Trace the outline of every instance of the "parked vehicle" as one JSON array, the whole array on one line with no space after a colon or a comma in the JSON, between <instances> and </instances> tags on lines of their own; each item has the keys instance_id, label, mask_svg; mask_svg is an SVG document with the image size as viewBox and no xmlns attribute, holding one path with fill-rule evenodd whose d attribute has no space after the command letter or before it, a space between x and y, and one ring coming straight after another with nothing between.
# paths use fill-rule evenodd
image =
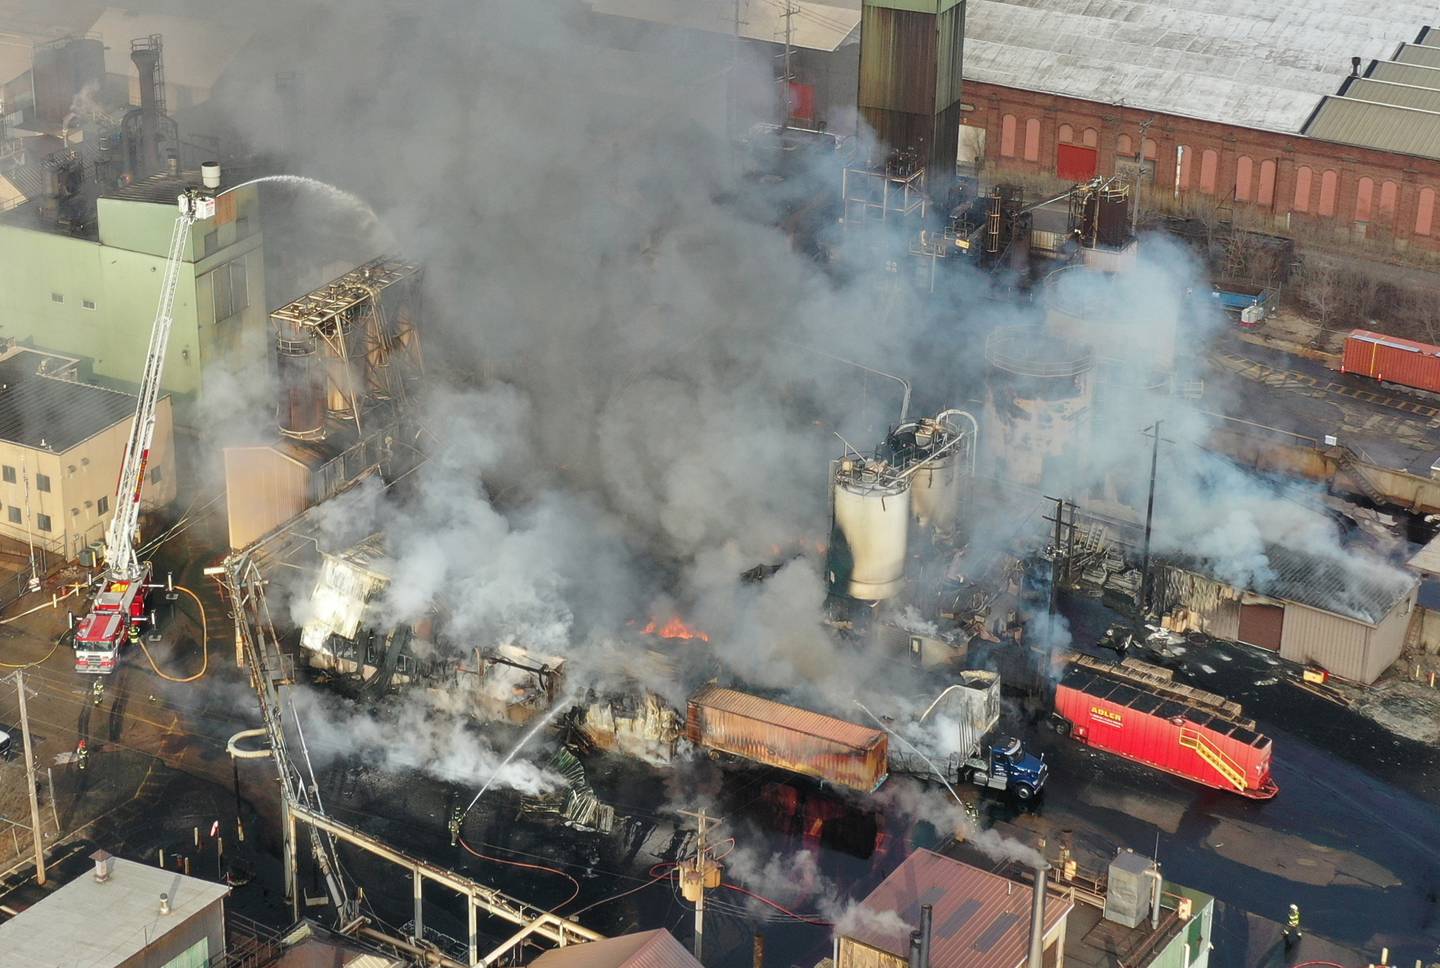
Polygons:
<instances>
[{"instance_id":1,"label":"parked vehicle","mask_svg":"<svg viewBox=\"0 0 1440 968\"><path fill-rule=\"evenodd\" d=\"M1056 731L1091 746L1204 785L1255 799L1269 799L1279 791L1271 775L1272 742L1256 730L1253 722L1240 718L1238 706L1214 695L1169 681L1167 671L1130 660L1118 665L1108 665L1084 658L1070 665L1056 687L1052 723Z\"/></svg>"},{"instance_id":2,"label":"parked vehicle","mask_svg":"<svg viewBox=\"0 0 1440 968\"><path fill-rule=\"evenodd\" d=\"M839 786L863 792L875 791L887 777L888 737L883 730L860 725L730 689L709 686L689 699L687 709L687 738L698 747L815 778Z\"/></svg>"},{"instance_id":3,"label":"parked vehicle","mask_svg":"<svg viewBox=\"0 0 1440 968\"><path fill-rule=\"evenodd\" d=\"M996 734L1000 713L1001 676L991 671L968 670L961 674L961 681L949 686L931 703L908 732L916 738L909 749L898 743L891 753L891 772L933 775L938 767L950 783L967 783L986 788L1010 792L1023 801L1040 795L1048 778L1048 767L1041 758L1029 752L1018 739ZM947 731L954 722L957 733L953 738L935 734L934 726L941 723ZM937 743L942 748L959 752L944 753L925 749L926 742Z\"/></svg>"}]
</instances>

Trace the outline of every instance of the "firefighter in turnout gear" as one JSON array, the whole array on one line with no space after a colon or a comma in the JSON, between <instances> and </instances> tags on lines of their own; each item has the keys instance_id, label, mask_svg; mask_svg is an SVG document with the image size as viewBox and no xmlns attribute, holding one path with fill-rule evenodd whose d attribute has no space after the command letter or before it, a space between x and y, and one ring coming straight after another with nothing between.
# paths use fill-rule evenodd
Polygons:
<instances>
[{"instance_id":1,"label":"firefighter in turnout gear","mask_svg":"<svg viewBox=\"0 0 1440 968\"><path fill-rule=\"evenodd\" d=\"M75 756L78 769L85 771L88 757L88 748L83 738L78 744Z\"/></svg>"},{"instance_id":2,"label":"firefighter in turnout gear","mask_svg":"<svg viewBox=\"0 0 1440 968\"><path fill-rule=\"evenodd\" d=\"M140 640L140 635L138 625L131 621L128 627L127 633L129 644L134 645L138 644Z\"/></svg>"},{"instance_id":3,"label":"firefighter in turnout gear","mask_svg":"<svg viewBox=\"0 0 1440 968\"><path fill-rule=\"evenodd\" d=\"M1286 927L1284 934L1285 946L1287 950L1293 947L1300 939L1302 934L1301 927L1301 917L1298 905L1290 904L1288 913Z\"/></svg>"},{"instance_id":4,"label":"firefighter in turnout gear","mask_svg":"<svg viewBox=\"0 0 1440 968\"><path fill-rule=\"evenodd\" d=\"M452 847L457 845L461 828L462 814L462 810L457 806L452 812L448 825L450 833Z\"/></svg>"}]
</instances>

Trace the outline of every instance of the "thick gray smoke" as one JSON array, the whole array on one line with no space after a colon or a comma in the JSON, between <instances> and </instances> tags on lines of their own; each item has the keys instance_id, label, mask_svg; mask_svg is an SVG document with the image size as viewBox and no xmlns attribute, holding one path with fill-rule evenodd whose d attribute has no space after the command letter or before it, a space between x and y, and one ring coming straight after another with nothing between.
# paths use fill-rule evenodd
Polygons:
<instances>
[{"instance_id":1,"label":"thick gray smoke","mask_svg":"<svg viewBox=\"0 0 1440 968\"><path fill-rule=\"evenodd\" d=\"M774 225L774 204L836 193L834 172L791 178L779 189L744 178L725 136L727 90L748 104L774 90L769 63L732 62L728 42L638 40L593 17L579 0L531 4L440 0L414 8L381 0L246 4L258 35L212 105L247 142L370 201L403 253L427 266L424 330L429 377L421 417L436 445L399 500L362 487L330 515L332 549L379 530L391 559L386 614L414 621L441 604L453 639L489 646L506 643L570 657L572 681L597 682L631 671L618 655L646 619L680 616L709 633L714 657L734 677L839 711L890 660L839 644L821 628L827 467L840 433L868 448L898 411L896 386L805 350L806 346L911 376L935 408L976 399L982 336L992 324L1038 319L1041 309L977 301L984 285L962 280L952 298L921 302L901 292L879 258L819 266ZM1140 482L1149 461L1143 426L1166 418L1156 547L1214 556L1234 578L1262 572L1264 540L1303 521L1290 498L1198 450L1206 422L1186 404L1136 388L1133 405L1099 418L1087 461L1053 483L1069 497ZM1084 296L1128 311L1107 344L1150 353L1203 343L1205 332L1180 328L1182 294L1197 274L1182 252L1156 243L1140 269ZM308 205L303 220L271 206L263 228L300 262L332 259L341 230ZM975 545L1005 546L1036 503L1026 496L1013 515L991 514ZM303 67L298 129L271 76ZM740 572L802 551L764 584L746 585Z\"/></svg>"}]
</instances>

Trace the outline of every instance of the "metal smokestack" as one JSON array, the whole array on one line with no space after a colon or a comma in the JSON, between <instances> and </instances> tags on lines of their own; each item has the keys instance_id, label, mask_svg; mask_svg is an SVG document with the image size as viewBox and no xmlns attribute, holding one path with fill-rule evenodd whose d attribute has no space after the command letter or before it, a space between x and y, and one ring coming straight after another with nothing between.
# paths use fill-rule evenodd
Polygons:
<instances>
[{"instance_id":1,"label":"metal smokestack","mask_svg":"<svg viewBox=\"0 0 1440 968\"><path fill-rule=\"evenodd\" d=\"M1043 939L1045 914L1047 873L1051 866L1047 863L1036 868L1034 874L1034 885L1032 901L1032 911L1027 968L1043 968Z\"/></svg>"},{"instance_id":2,"label":"metal smokestack","mask_svg":"<svg viewBox=\"0 0 1440 968\"><path fill-rule=\"evenodd\" d=\"M921 962L922 952L922 942L919 930L913 930L910 935L910 939L908 963L908 968L924 968Z\"/></svg>"},{"instance_id":3,"label":"metal smokestack","mask_svg":"<svg viewBox=\"0 0 1440 968\"><path fill-rule=\"evenodd\" d=\"M159 36L132 41L131 58L139 74L139 82L141 117L141 144L139 154L141 171L135 172L136 177L145 177L159 169L158 133L160 109L156 96L156 72L160 57Z\"/></svg>"},{"instance_id":4,"label":"metal smokestack","mask_svg":"<svg viewBox=\"0 0 1440 968\"><path fill-rule=\"evenodd\" d=\"M931 960L932 920L933 910L932 905L926 904L921 907L919 932L921 948L919 955L920 959L920 968L930 968Z\"/></svg>"}]
</instances>

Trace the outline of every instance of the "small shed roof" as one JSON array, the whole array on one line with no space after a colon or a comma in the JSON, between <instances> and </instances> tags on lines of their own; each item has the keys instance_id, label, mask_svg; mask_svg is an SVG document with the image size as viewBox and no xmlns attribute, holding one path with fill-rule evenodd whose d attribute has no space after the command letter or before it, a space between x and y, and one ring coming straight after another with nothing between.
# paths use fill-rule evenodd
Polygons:
<instances>
[{"instance_id":1,"label":"small shed roof","mask_svg":"<svg viewBox=\"0 0 1440 968\"><path fill-rule=\"evenodd\" d=\"M33 906L0 925L0 951L5 965L64 965L68 968L108 968L128 961L162 935L230 894L227 886L111 856L106 862L109 866L109 879L102 884L88 874L79 876ZM171 910L166 914L159 914L159 894L167 893Z\"/></svg>"},{"instance_id":2,"label":"small shed roof","mask_svg":"<svg viewBox=\"0 0 1440 968\"><path fill-rule=\"evenodd\" d=\"M932 905L931 967L940 968L1017 968L1027 957L1033 891L1032 887L924 849L915 851L862 902L858 927L843 932L846 937L904 959L908 956L910 931L918 926L922 904ZM1044 931L1049 932L1068 915L1073 902L1051 894L1045 906Z\"/></svg>"},{"instance_id":3,"label":"small shed roof","mask_svg":"<svg viewBox=\"0 0 1440 968\"><path fill-rule=\"evenodd\" d=\"M661 928L608 939L567 946L547 951L531 963L532 968L701 968L701 964L665 929Z\"/></svg>"}]
</instances>

